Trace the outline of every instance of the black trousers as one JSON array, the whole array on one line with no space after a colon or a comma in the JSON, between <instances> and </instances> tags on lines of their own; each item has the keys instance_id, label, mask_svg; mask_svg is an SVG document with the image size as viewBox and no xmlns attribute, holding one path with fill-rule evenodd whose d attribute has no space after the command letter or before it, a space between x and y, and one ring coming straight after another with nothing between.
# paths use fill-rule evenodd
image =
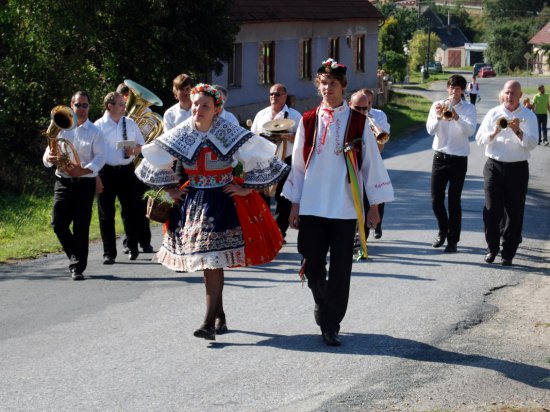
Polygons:
<instances>
[{"instance_id":1,"label":"black trousers","mask_svg":"<svg viewBox=\"0 0 550 412\"><path fill-rule=\"evenodd\" d=\"M345 315L348 304L356 223L356 219L333 219L304 215L300 217L298 240L298 250L305 260L305 272L316 306L316 321L322 331L332 330L336 332L340 331L340 324ZM326 259L330 250L330 262L327 280Z\"/></svg>"},{"instance_id":2,"label":"black trousers","mask_svg":"<svg viewBox=\"0 0 550 412\"><path fill-rule=\"evenodd\" d=\"M89 230L91 219L93 202L95 191L95 178L57 178L54 187L53 210L51 224L67 256L70 260L69 268L83 273L87 266L89 242Z\"/></svg>"},{"instance_id":3,"label":"black trousers","mask_svg":"<svg viewBox=\"0 0 550 412\"><path fill-rule=\"evenodd\" d=\"M520 243L529 176L529 169L527 161L505 163L488 158L484 168L484 179L485 201L483 216L485 231L485 236L489 252L498 253L501 235L501 223L503 216L507 215L502 233L502 248L501 255L503 259L513 259Z\"/></svg>"},{"instance_id":4,"label":"black trousers","mask_svg":"<svg viewBox=\"0 0 550 412\"><path fill-rule=\"evenodd\" d=\"M431 185L432 207L433 211L438 223L439 235L447 237L448 243L455 244L460 241L462 211L461 208L461 195L467 170L468 161L466 156L457 156L449 155L436 151L433 158ZM445 197L448 184L448 213L445 205Z\"/></svg>"},{"instance_id":5,"label":"black trousers","mask_svg":"<svg viewBox=\"0 0 550 412\"><path fill-rule=\"evenodd\" d=\"M470 93L470 103L474 105L476 104L477 98L477 92L476 94Z\"/></svg>"},{"instance_id":6,"label":"black trousers","mask_svg":"<svg viewBox=\"0 0 550 412\"><path fill-rule=\"evenodd\" d=\"M281 195L282 190L285 183L288 175L277 184L275 195L276 205L276 215L277 213L276 221L281 231L283 238L285 238L286 234L289 224L289 217L291 209L292 203L287 199ZM287 165L291 166L292 160L292 156L289 156L284 160Z\"/></svg>"},{"instance_id":7,"label":"black trousers","mask_svg":"<svg viewBox=\"0 0 550 412\"><path fill-rule=\"evenodd\" d=\"M367 197L366 193L364 193L363 197L363 201L365 213L364 218L364 228L367 239L369 237L370 229L368 225L367 218L367 214L370 207L370 204ZM378 210L380 218L380 220L378 224L375 229L375 233L381 231L383 218L384 217L385 203L381 203L379 204L378 205Z\"/></svg>"},{"instance_id":8,"label":"black trousers","mask_svg":"<svg viewBox=\"0 0 550 412\"><path fill-rule=\"evenodd\" d=\"M541 143L541 141L548 141L547 134L547 114L536 114L538 126L538 129L539 143Z\"/></svg>"},{"instance_id":9,"label":"black trousers","mask_svg":"<svg viewBox=\"0 0 550 412\"><path fill-rule=\"evenodd\" d=\"M103 243L104 255L115 258L117 254L116 243L115 218L115 199L118 197L121 207L121 214L123 221L124 228L127 239L127 245L132 253L138 253L138 242L141 219L140 215L142 212L141 202L138 185L139 181L134 173L134 166L132 162L127 166L113 166L105 165L99 174L102 180L104 187L103 192L97 196L100 228Z\"/></svg>"},{"instance_id":10,"label":"black trousers","mask_svg":"<svg viewBox=\"0 0 550 412\"><path fill-rule=\"evenodd\" d=\"M143 198L145 193L150 187L138 179L137 185L136 185L140 202L139 208L140 206L141 211L138 215L139 222L138 237L138 241L139 245L143 248L147 247L151 245L151 239L150 220L146 217L147 207L147 200ZM123 245L127 247L127 237L125 236L123 240ZM123 223L125 220L124 216L122 216Z\"/></svg>"}]
</instances>

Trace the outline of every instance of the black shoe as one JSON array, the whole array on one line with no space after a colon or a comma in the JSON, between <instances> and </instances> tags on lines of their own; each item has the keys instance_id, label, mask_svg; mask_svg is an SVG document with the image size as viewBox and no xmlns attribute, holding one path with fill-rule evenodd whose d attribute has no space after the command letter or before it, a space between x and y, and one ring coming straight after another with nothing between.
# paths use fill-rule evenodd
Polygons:
<instances>
[{"instance_id":1,"label":"black shoe","mask_svg":"<svg viewBox=\"0 0 550 412\"><path fill-rule=\"evenodd\" d=\"M382 236L382 231L381 229L377 230L379 229L375 230L374 237L376 239L380 239Z\"/></svg>"},{"instance_id":2,"label":"black shoe","mask_svg":"<svg viewBox=\"0 0 550 412\"><path fill-rule=\"evenodd\" d=\"M446 236L444 236L438 235L434 240L432 245L434 248L438 248L440 247L444 244L446 240Z\"/></svg>"},{"instance_id":3,"label":"black shoe","mask_svg":"<svg viewBox=\"0 0 550 412\"><path fill-rule=\"evenodd\" d=\"M323 340L327 346L340 346L341 342L336 332L331 330L329 330L322 333Z\"/></svg>"},{"instance_id":4,"label":"black shoe","mask_svg":"<svg viewBox=\"0 0 550 412\"><path fill-rule=\"evenodd\" d=\"M83 273L79 271L75 268L74 268L72 269L71 270L71 275L72 279L76 281L80 280L84 280L84 278Z\"/></svg>"},{"instance_id":5,"label":"black shoe","mask_svg":"<svg viewBox=\"0 0 550 412\"><path fill-rule=\"evenodd\" d=\"M139 252L137 251L134 252L130 251L129 256L129 260L134 261L132 260L136 260L139 255Z\"/></svg>"},{"instance_id":6,"label":"black shoe","mask_svg":"<svg viewBox=\"0 0 550 412\"><path fill-rule=\"evenodd\" d=\"M502 258L501 265L504 266L512 266L512 259L510 259Z\"/></svg>"},{"instance_id":7,"label":"black shoe","mask_svg":"<svg viewBox=\"0 0 550 412\"><path fill-rule=\"evenodd\" d=\"M153 247L150 245L146 245L142 247L143 253L153 253L154 251Z\"/></svg>"},{"instance_id":8,"label":"black shoe","mask_svg":"<svg viewBox=\"0 0 550 412\"><path fill-rule=\"evenodd\" d=\"M194 331L193 334L195 337L202 338L208 340L215 340L215 328L212 326L207 325L203 324L200 328Z\"/></svg>"},{"instance_id":9,"label":"black shoe","mask_svg":"<svg viewBox=\"0 0 550 412\"><path fill-rule=\"evenodd\" d=\"M123 247L123 252L124 254L128 254L130 253L130 249L126 246Z\"/></svg>"},{"instance_id":10,"label":"black shoe","mask_svg":"<svg viewBox=\"0 0 550 412\"><path fill-rule=\"evenodd\" d=\"M445 253L457 253L457 244L455 243L448 243L445 249L444 250Z\"/></svg>"},{"instance_id":11,"label":"black shoe","mask_svg":"<svg viewBox=\"0 0 550 412\"><path fill-rule=\"evenodd\" d=\"M496 253L492 252L490 252L486 254L484 259L486 263L493 263L496 257Z\"/></svg>"},{"instance_id":12,"label":"black shoe","mask_svg":"<svg viewBox=\"0 0 550 412\"><path fill-rule=\"evenodd\" d=\"M218 318L216 319L215 334L217 335L221 335L228 332L228 328L225 319Z\"/></svg>"},{"instance_id":13,"label":"black shoe","mask_svg":"<svg viewBox=\"0 0 550 412\"><path fill-rule=\"evenodd\" d=\"M115 263L115 259L109 256L104 256L103 259L103 264L106 265L111 265Z\"/></svg>"}]
</instances>

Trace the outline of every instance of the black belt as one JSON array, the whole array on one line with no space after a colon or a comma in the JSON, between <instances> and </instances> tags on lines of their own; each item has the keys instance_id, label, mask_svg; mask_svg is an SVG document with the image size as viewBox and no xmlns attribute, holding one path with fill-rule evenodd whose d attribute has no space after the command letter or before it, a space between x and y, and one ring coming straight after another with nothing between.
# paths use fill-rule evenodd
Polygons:
<instances>
[{"instance_id":1,"label":"black belt","mask_svg":"<svg viewBox=\"0 0 550 412\"><path fill-rule=\"evenodd\" d=\"M57 176L57 180L63 183L74 183L78 182L83 181L86 179L90 179L89 177L85 178L86 177L69 177L71 178L61 177Z\"/></svg>"},{"instance_id":2,"label":"black belt","mask_svg":"<svg viewBox=\"0 0 550 412\"><path fill-rule=\"evenodd\" d=\"M133 163L128 163L130 164L122 165L109 165L105 164L104 167L104 168L117 169L122 169L131 166L133 167Z\"/></svg>"},{"instance_id":3,"label":"black belt","mask_svg":"<svg viewBox=\"0 0 550 412\"><path fill-rule=\"evenodd\" d=\"M529 162L527 160L510 162L500 161L489 157L488 160L489 160L496 163L500 165L513 165L518 164L525 163Z\"/></svg>"},{"instance_id":4,"label":"black belt","mask_svg":"<svg viewBox=\"0 0 550 412\"><path fill-rule=\"evenodd\" d=\"M440 155L444 158L450 158L448 159L457 158L465 158L468 156L461 156L448 154L440 151L436 151L436 154Z\"/></svg>"}]
</instances>

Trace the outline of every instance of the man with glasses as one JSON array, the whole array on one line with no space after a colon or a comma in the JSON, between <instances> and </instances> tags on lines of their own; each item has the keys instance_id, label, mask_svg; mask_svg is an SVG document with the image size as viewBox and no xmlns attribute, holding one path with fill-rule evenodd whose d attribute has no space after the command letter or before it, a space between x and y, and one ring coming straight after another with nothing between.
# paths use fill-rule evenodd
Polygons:
<instances>
[{"instance_id":1,"label":"man with glasses","mask_svg":"<svg viewBox=\"0 0 550 412\"><path fill-rule=\"evenodd\" d=\"M72 143L80 159L80 164L71 164L65 168L60 168L58 156L53 156L48 145L43 156L43 162L46 167L57 166L55 173L54 198L51 224L67 256L70 260L69 269L73 280L84 280L83 273L87 266L87 262L89 246L89 229L92 213L92 208L96 185L96 176L105 163L105 152L103 134L88 118L90 105L88 93L84 91L78 91L71 97L71 109L75 112L77 120L76 128L60 131L58 136Z\"/></svg>"},{"instance_id":2,"label":"man with glasses","mask_svg":"<svg viewBox=\"0 0 550 412\"><path fill-rule=\"evenodd\" d=\"M108 265L114 264L117 253L116 244L115 217L115 200L118 196L121 207L121 213L129 251L129 260L136 260L139 254L138 246L141 212L139 190L139 182L134 173L133 159L140 154L144 139L136 123L131 119L125 116L126 106L123 96L116 92L111 92L103 99L106 111L102 117L94 123L103 131L105 139L106 162L97 179L97 194L100 229L104 247L103 263Z\"/></svg>"},{"instance_id":3,"label":"man with glasses","mask_svg":"<svg viewBox=\"0 0 550 412\"><path fill-rule=\"evenodd\" d=\"M251 127L251 131L256 134L261 133L263 124L276 119L290 119L294 121L294 126L289 133L280 137L287 139L286 152L283 160L289 165L291 165L292 159L293 144L297 128L301 118L301 114L297 111L291 108L286 105L287 93L286 87L282 84L274 84L270 89L269 96L270 106L257 113ZM284 239L289 225L289 217L291 206L291 202L287 199L281 196L282 188L286 180L286 176L277 186L275 195L276 205L276 220ZM263 197L269 205L271 199Z\"/></svg>"},{"instance_id":4,"label":"man with glasses","mask_svg":"<svg viewBox=\"0 0 550 412\"><path fill-rule=\"evenodd\" d=\"M387 120L387 116L382 110L374 109L372 107L374 99L374 95L373 91L367 88L363 88L353 94L350 99L350 107L355 110L366 115L370 115L378 127L389 134L390 132L390 126ZM380 221L375 228L374 235L375 239L380 239L382 236L382 222L384 214L385 203L378 204L378 209L380 217ZM384 148L384 144L377 143L380 152L381 154ZM370 231L365 223L365 231L367 238ZM367 205L366 210L368 209L368 200L365 195L365 205Z\"/></svg>"},{"instance_id":5,"label":"man with glasses","mask_svg":"<svg viewBox=\"0 0 550 412\"><path fill-rule=\"evenodd\" d=\"M465 78L460 75L451 75L447 82L448 97L444 100L434 102L430 110L426 124L427 132L434 137L432 147L434 151L431 185L432 208L438 223L438 233L433 242L432 246L439 249L447 239L446 253L456 253L461 231L461 195L467 170L467 157L470 153L469 138L476 130L476 107L462 99L467 83ZM448 184L448 213L445 205L445 193Z\"/></svg>"}]
</instances>

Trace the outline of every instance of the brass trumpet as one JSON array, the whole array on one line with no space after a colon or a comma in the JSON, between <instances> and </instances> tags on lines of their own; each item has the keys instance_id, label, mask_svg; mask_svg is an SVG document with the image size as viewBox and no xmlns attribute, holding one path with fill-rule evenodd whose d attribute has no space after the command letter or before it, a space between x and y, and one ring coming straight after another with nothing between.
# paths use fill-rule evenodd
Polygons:
<instances>
[{"instance_id":1,"label":"brass trumpet","mask_svg":"<svg viewBox=\"0 0 550 412\"><path fill-rule=\"evenodd\" d=\"M444 100L443 104L444 108L440 118L448 121L452 120L453 116L453 99L451 98L447 98L449 99Z\"/></svg>"},{"instance_id":2,"label":"brass trumpet","mask_svg":"<svg viewBox=\"0 0 550 412\"><path fill-rule=\"evenodd\" d=\"M71 130L76 127L77 123L76 115L70 107L62 105L58 105L53 108L50 113L51 121L49 126L45 134L48 138L48 143L50 150L50 155L58 157L57 167L61 170L65 169L72 164L80 165L81 161L75 147L69 140L58 137L61 130Z\"/></svg>"},{"instance_id":3,"label":"brass trumpet","mask_svg":"<svg viewBox=\"0 0 550 412\"><path fill-rule=\"evenodd\" d=\"M515 119L510 119L504 116L502 116L496 120L496 124L498 128L503 130L507 128L510 122L514 120ZM519 121L520 123L524 121L524 119L519 119Z\"/></svg>"},{"instance_id":4,"label":"brass trumpet","mask_svg":"<svg viewBox=\"0 0 550 412\"><path fill-rule=\"evenodd\" d=\"M370 113L367 113L367 118L369 122L370 127L375 137L378 144L383 145L387 143L389 141L390 137L389 133L383 130L378 126L374 120L374 119Z\"/></svg>"}]
</instances>

